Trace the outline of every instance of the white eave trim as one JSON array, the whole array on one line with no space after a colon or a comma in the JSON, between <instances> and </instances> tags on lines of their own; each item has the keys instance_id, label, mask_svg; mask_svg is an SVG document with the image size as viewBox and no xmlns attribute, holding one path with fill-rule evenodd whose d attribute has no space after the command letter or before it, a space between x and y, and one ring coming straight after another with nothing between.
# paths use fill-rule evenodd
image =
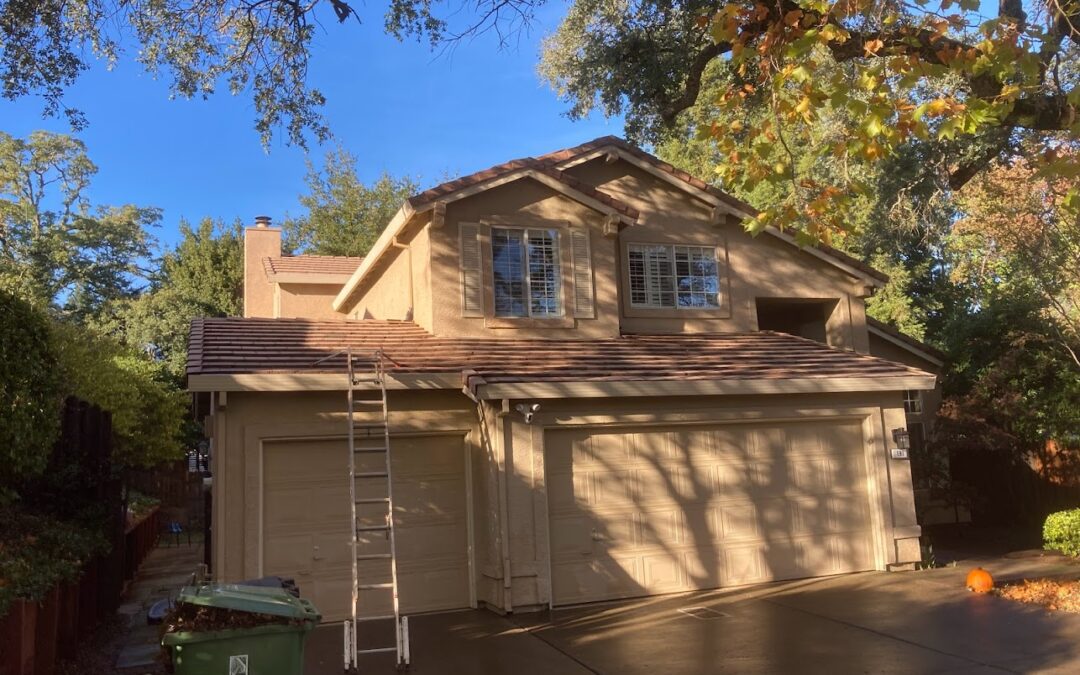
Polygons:
<instances>
[{"instance_id":1,"label":"white eave trim","mask_svg":"<svg viewBox=\"0 0 1080 675\"><path fill-rule=\"evenodd\" d=\"M741 218L751 218L757 216L754 212L741 209L719 198L707 191L696 187L615 145L604 146L584 155L570 159L555 165L558 169L567 169L609 154L613 152L625 161L639 168L714 207L718 207L728 213ZM786 242L807 253L877 288L884 287L885 282L814 247L800 245L794 237L771 226L764 229L765 232Z\"/></svg>"},{"instance_id":2,"label":"white eave trim","mask_svg":"<svg viewBox=\"0 0 1080 675\"><path fill-rule=\"evenodd\" d=\"M416 211L406 201L391 220L368 252L355 272L349 277L344 286L332 302L333 309L338 312L345 312L348 300L352 293L367 273L388 249L392 247L393 242Z\"/></svg>"},{"instance_id":3,"label":"white eave trim","mask_svg":"<svg viewBox=\"0 0 1080 675\"><path fill-rule=\"evenodd\" d=\"M912 344L874 326L867 324L868 332L884 340L913 354L922 359L939 367L944 366L944 361Z\"/></svg>"},{"instance_id":4,"label":"white eave trim","mask_svg":"<svg viewBox=\"0 0 1080 675\"><path fill-rule=\"evenodd\" d=\"M931 374L919 375L873 378L821 378L750 380L662 380L558 382L483 384L478 387L478 399L538 398L652 397L703 395L770 395L898 391L912 389L933 389L936 378Z\"/></svg>"},{"instance_id":5,"label":"white eave trim","mask_svg":"<svg viewBox=\"0 0 1080 675\"><path fill-rule=\"evenodd\" d=\"M270 282L281 284L302 284L329 285L340 286L348 282L351 278L351 274L341 273L326 273L282 272L267 275Z\"/></svg>"},{"instance_id":6,"label":"white eave trim","mask_svg":"<svg viewBox=\"0 0 1080 675\"><path fill-rule=\"evenodd\" d=\"M188 390L192 392L219 391L253 391L276 392L325 391L342 391L347 389L347 376L343 373L267 373L245 374L197 374L188 376ZM387 388L395 390L414 389L420 390L435 389L459 389L461 385L461 374L429 374L387 375L386 382ZM372 384L370 388L375 389L376 385Z\"/></svg>"},{"instance_id":7,"label":"white eave trim","mask_svg":"<svg viewBox=\"0 0 1080 675\"><path fill-rule=\"evenodd\" d=\"M523 178L531 178L557 192L565 195L603 214L616 217L626 225L633 225L636 221L616 209L573 188L555 178L533 168L526 167L483 182L465 187L455 192L443 195L417 207L413 207L406 202L383 232L354 274L348 280L333 302L333 309L338 312L346 312L349 299L355 290L363 281L372 267L377 263L404 228L413 215L434 209L437 203L447 203L459 200Z\"/></svg>"},{"instance_id":8,"label":"white eave trim","mask_svg":"<svg viewBox=\"0 0 1080 675\"><path fill-rule=\"evenodd\" d=\"M936 378L932 374L870 378L866 377L735 380L657 380L495 383L476 386L477 398L488 399L519 398L577 398L678 396L695 395L767 395L869 392L934 389ZM214 391L340 391L347 388L344 375L333 373L262 373L258 374L219 374L189 375L188 390L193 392ZM387 387L394 390L461 389L463 376L458 373L387 375Z\"/></svg>"}]
</instances>

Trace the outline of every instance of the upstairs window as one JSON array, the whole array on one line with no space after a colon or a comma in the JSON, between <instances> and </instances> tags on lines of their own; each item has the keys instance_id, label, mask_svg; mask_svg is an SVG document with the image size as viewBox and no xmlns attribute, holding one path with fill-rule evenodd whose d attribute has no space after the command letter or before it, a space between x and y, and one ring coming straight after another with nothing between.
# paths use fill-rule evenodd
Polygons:
<instances>
[{"instance_id":1,"label":"upstairs window","mask_svg":"<svg viewBox=\"0 0 1080 675\"><path fill-rule=\"evenodd\" d=\"M922 392L917 390L904 390L904 408L906 413L911 414L922 414Z\"/></svg>"},{"instance_id":2,"label":"upstairs window","mask_svg":"<svg viewBox=\"0 0 1080 675\"><path fill-rule=\"evenodd\" d=\"M499 317L529 317L542 318L562 316L560 256L558 232L553 229L493 228L491 232L492 265L494 286L494 316Z\"/></svg>"},{"instance_id":3,"label":"upstairs window","mask_svg":"<svg viewBox=\"0 0 1080 675\"><path fill-rule=\"evenodd\" d=\"M707 309L720 307L718 262L715 247L647 244L629 244L628 249L631 306L637 308Z\"/></svg>"}]
</instances>

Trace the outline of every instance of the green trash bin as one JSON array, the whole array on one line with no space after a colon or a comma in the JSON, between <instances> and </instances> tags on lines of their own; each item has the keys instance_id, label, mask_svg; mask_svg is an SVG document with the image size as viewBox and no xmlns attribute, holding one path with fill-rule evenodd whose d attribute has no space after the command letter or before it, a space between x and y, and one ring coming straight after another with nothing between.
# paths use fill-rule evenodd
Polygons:
<instances>
[{"instance_id":1,"label":"green trash bin","mask_svg":"<svg viewBox=\"0 0 1080 675\"><path fill-rule=\"evenodd\" d=\"M162 645L169 652L176 675L299 675L303 673L304 643L309 633L318 623L321 617L316 609L309 601L297 598L282 589L224 584L208 584L182 588L177 603L285 618L288 622L206 631L182 631L166 633L162 638Z\"/></svg>"}]
</instances>

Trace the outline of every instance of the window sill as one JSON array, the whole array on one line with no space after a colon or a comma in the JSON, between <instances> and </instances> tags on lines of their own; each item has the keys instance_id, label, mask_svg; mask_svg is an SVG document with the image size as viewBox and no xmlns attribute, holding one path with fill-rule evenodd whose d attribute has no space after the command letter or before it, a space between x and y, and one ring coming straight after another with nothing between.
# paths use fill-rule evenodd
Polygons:
<instances>
[{"instance_id":1,"label":"window sill","mask_svg":"<svg viewBox=\"0 0 1080 675\"><path fill-rule=\"evenodd\" d=\"M563 329L575 327L575 319L571 317L563 317L541 318L524 317L518 318L485 316L485 327L495 329Z\"/></svg>"}]
</instances>

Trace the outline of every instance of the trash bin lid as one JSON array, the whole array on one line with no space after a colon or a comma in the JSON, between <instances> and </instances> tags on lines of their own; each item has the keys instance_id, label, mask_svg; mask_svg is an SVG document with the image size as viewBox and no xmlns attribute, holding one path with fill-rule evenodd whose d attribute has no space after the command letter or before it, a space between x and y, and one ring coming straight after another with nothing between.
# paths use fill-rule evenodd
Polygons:
<instances>
[{"instance_id":1,"label":"trash bin lid","mask_svg":"<svg viewBox=\"0 0 1080 675\"><path fill-rule=\"evenodd\" d=\"M236 584L205 584L197 586L187 586L182 589L177 602L255 613L259 613L298 619L318 620L319 614L310 602L295 597L282 588L272 588L248 586Z\"/></svg>"}]
</instances>

